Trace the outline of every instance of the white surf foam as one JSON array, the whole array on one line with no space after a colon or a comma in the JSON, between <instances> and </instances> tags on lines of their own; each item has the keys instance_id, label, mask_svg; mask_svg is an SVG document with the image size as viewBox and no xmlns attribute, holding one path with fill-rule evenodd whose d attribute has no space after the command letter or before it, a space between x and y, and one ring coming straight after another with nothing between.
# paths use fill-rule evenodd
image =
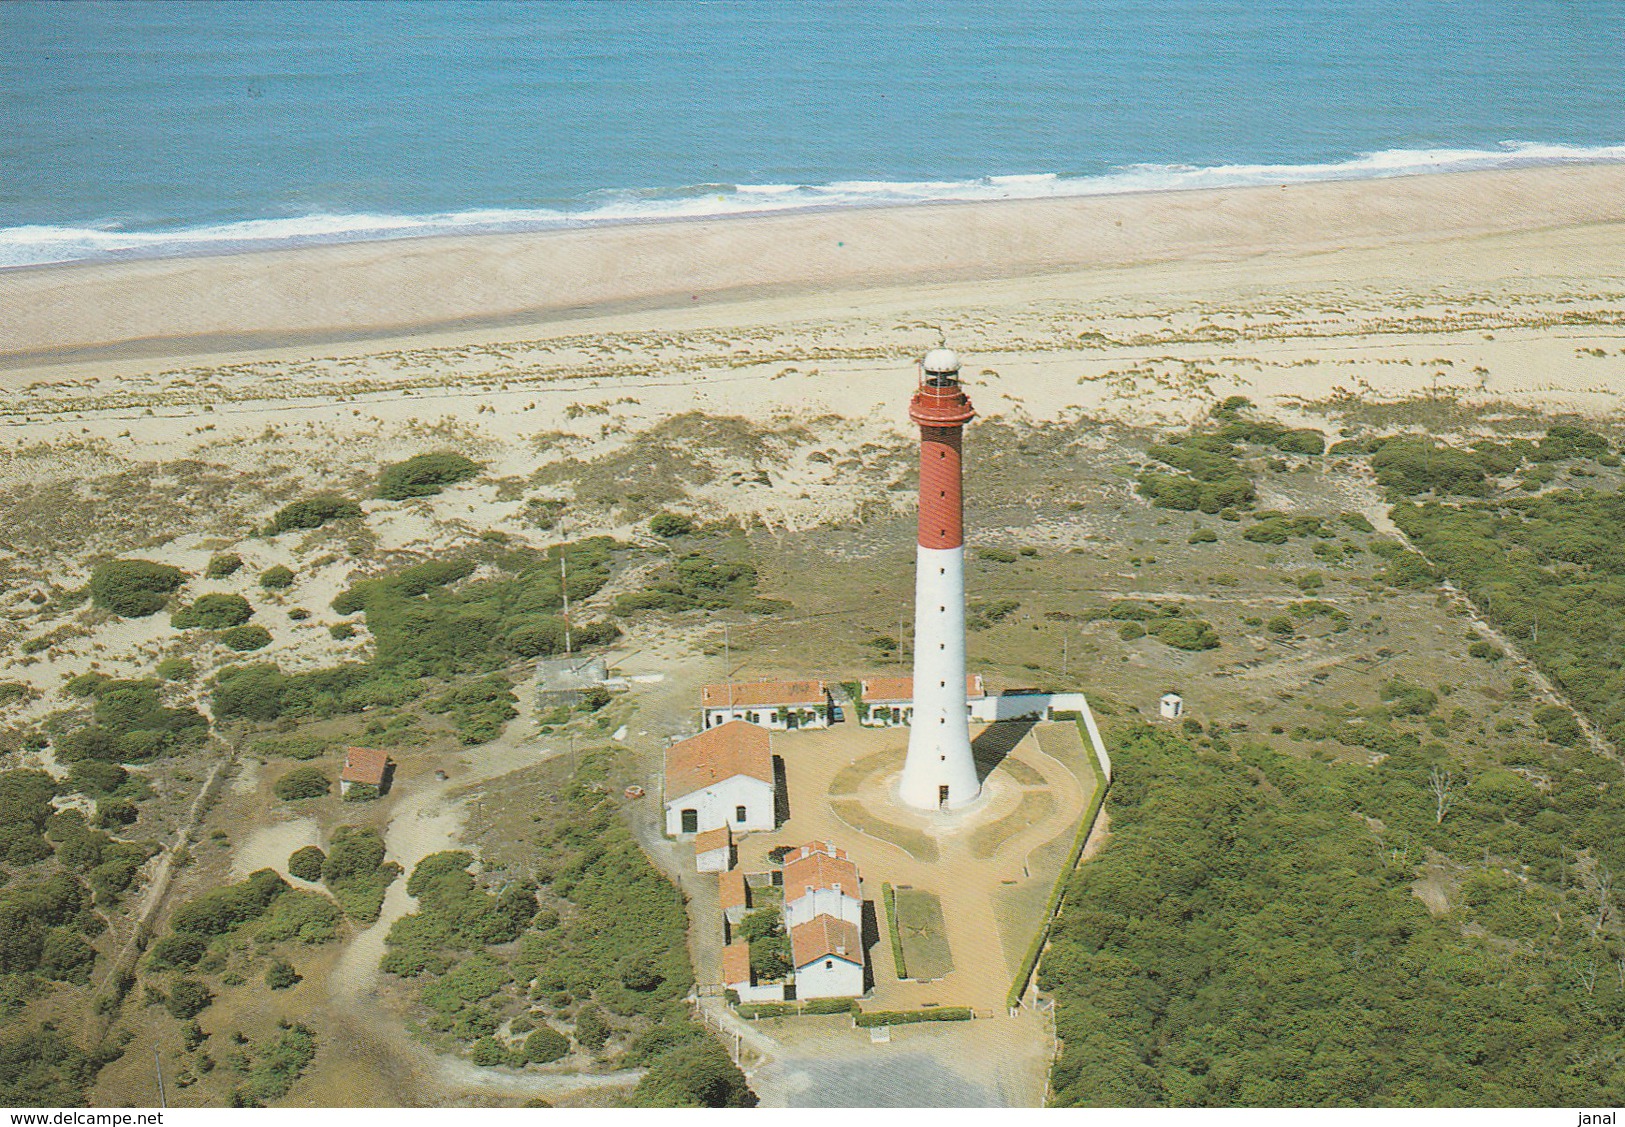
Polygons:
<instances>
[{"instance_id":1,"label":"white surf foam","mask_svg":"<svg viewBox=\"0 0 1625 1127\"><path fill-rule=\"evenodd\" d=\"M1340 162L1209 166L1139 164L1095 176L1069 177L1051 173L997 175L972 180L892 181L839 181L823 184L698 185L674 188L595 192L571 209L485 209L425 215L321 214L165 230L129 229L113 223L95 227L27 226L0 229L0 269L80 261L195 255L304 245L438 235L532 230L654 220L711 218L815 208L892 206L942 202L1052 198L1360 179L1575 163L1625 162L1625 145L1589 147L1509 141L1493 149L1386 150Z\"/></svg>"}]
</instances>

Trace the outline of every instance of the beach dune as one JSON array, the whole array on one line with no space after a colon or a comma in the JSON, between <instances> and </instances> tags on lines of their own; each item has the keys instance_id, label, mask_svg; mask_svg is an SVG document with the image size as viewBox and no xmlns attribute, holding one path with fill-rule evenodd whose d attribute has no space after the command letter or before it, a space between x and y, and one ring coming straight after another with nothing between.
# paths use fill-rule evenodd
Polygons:
<instances>
[{"instance_id":1,"label":"beach dune","mask_svg":"<svg viewBox=\"0 0 1625 1127\"><path fill-rule=\"evenodd\" d=\"M212 256L29 268L0 272L0 360L13 367L97 354L170 355L398 335L452 327L540 322L564 315L690 304L719 298L931 282L961 282L1170 261L1234 261L1381 245L1391 246L1625 221L1625 165L1584 165L1219 190L825 211L696 221L656 221L560 231L384 241Z\"/></svg>"}]
</instances>

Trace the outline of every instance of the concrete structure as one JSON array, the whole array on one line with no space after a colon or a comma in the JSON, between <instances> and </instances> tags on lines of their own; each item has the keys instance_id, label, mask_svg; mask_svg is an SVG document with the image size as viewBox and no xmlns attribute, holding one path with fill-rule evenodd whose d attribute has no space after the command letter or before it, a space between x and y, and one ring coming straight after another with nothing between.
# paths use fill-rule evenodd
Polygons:
<instances>
[{"instance_id":1,"label":"concrete structure","mask_svg":"<svg viewBox=\"0 0 1625 1127\"><path fill-rule=\"evenodd\" d=\"M743 872L736 869L731 869L718 873L719 885L718 890L719 904L725 920L730 927L738 924L749 911L751 902L748 883Z\"/></svg>"},{"instance_id":2,"label":"concrete structure","mask_svg":"<svg viewBox=\"0 0 1625 1127\"><path fill-rule=\"evenodd\" d=\"M861 696L860 723L872 727L890 727L911 725L913 716L913 679L909 677L880 677L864 679L860 683ZM976 704L986 696L983 678L979 673L966 676L966 696L971 714L975 715Z\"/></svg>"},{"instance_id":3,"label":"concrete structure","mask_svg":"<svg viewBox=\"0 0 1625 1127\"><path fill-rule=\"evenodd\" d=\"M912 807L929 810L962 808L981 793L969 738L965 659L964 555L961 453L963 428L975 413L958 380L959 359L952 351L937 348L922 360L918 385L910 404L910 416L920 427L920 488L917 551L912 725L900 789L901 801Z\"/></svg>"},{"instance_id":4,"label":"concrete structure","mask_svg":"<svg viewBox=\"0 0 1625 1127\"><path fill-rule=\"evenodd\" d=\"M341 795L348 795L356 785L370 787L380 795L386 791L393 772L393 764L386 751L376 749L349 747L340 777Z\"/></svg>"},{"instance_id":5,"label":"concrete structure","mask_svg":"<svg viewBox=\"0 0 1625 1127\"><path fill-rule=\"evenodd\" d=\"M1180 696L1171 692L1163 695L1159 701L1159 709L1161 717L1165 719L1177 719L1183 714L1183 702Z\"/></svg>"},{"instance_id":6,"label":"concrete structure","mask_svg":"<svg viewBox=\"0 0 1625 1127\"><path fill-rule=\"evenodd\" d=\"M774 730L794 730L800 728L824 728L829 726L833 705L827 685L823 681L802 680L798 681L761 681L705 685L702 689L703 728L712 728L731 721L741 720Z\"/></svg>"},{"instance_id":7,"label":"concrete structure","mask_svg":"<svg viewBox=\"0 0 1625 1127\"><path fill-rule=\"evenodd\" d=\"M540 660L535 663L538 676L537 704L541 707L570 706L579 702L583 692L591 688L604 687L608 679L607 665L602 657L576 654L570 657Z\"/></svg>"},{"instance_id":8,"label":"concrete structure","mask_svg":"<svg viewBox=\"0 0 1625 1127\"><path fill-rule=\"evenodd\" d=\"M783 914L786 927L793 928L823 915L831 916L862 927L861 880L857 866L842 851L822 842L813 842L787 857L783 869Z\"/></svg>"},{"instance_id":9,"label":"concrete structure","mask_svg":"<svg viewBox=\"0 0 1625 1127\"><path fill-rule=\"evenodd\" d=\"M664 800L667 834L676 838L728 827L736 834L775 828L775 775L767 730L748 723L736 720L669 747L666 753Z\"/></svg>"},{"instance_id":10,"label":"concrete structure","mask_svg":"<svg viewBox=\"0 0 1625 1127\"><path fill-rule=\"evenodd\" d=\"M798 1000L835 997L856 997L864 994L864 970L860 928L858 924L827 915L820 915L809 921L789 928L795 976L796 995Z\"/></svg>"},{"instance_id":11,"label":"concrete structure","mask_svg":"<svg viewBox=\"0 0 1625 1127\"><path fill-rule=\"evenodd\" d=\"M1086 705L1085 696L1082 692L1059 693L1046 693L1035 690L1019 689L990 694L969 703L972 718L987 723L1004 720L1024 719L1053 720L1061 713L1082 713Z\"/></svg>"},{"instance_id":12,"label":"concrete structure","mask_svg":"<svg viewBox=\"0 0 1625 1127\"><path fill-rule=\"evenodd\" d=\"M696 869L701 872L723 872L732 868L734 855L732 834L728 825L695 834L694 842Z\"/></svg>"},{"instance_id":13,"label":"concrete structure","mask_svg":"<svg viewBox=\"0 0 1625 1127\"><path fill-rule=\"evenodd\" d=\"M750 965L750 953L748 943L740 942L724 947L722 953L723 986L738 993L740 1001L745 1003L780 1002L784 1001L784 987L782 983L758 984Z\"/></svg>"}]
</instances>

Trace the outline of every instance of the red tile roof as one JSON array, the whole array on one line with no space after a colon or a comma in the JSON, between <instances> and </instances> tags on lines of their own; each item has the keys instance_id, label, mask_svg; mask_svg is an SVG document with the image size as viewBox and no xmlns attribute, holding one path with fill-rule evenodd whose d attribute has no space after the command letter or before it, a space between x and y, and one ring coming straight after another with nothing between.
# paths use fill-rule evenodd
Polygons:
<instances>
[{"instance_id":1,"label":"red tile roof","mask_svg":"<svg viewBox=\"0 0 1625 1127\"><path fill-rule=\"evenodd\" d=\"M862 680L861 687L863 702L873 704L887 704L912 702L914 693L912 677L880 677ZM981 699L986 695L982 674L968 674L966 680L967 699Z\"/></svg>"},{"instance_id":2,"label":"red tile roof","mask_svg":"<svg viewBox=\"0 0 1625 1127\"><path fill-rule=\"evenodd\" d=\"M702 832L696 835L693 842L696 855L702 854L731 846L732 841L729 827L724 826L715 829Z\"/></svg>"},{"instance_id":3,"label":"red tile roof","mask_svg":"<svg viewBox=\"0 0 1625 1127\"><path fill-rule=\"evenodd\" d=\"M783 886L785 903L799 899L809 889L836 889L855 899L861 899L858 868L852 861L842 858L835 858L822 853L815 853L789 862L784 868Z\"/></svg>"},{"instance_id":4,"label":"red tile roof","mask_svg":"<svg viewBox=\"0 0 1625 1127\"><path fill-rule=\"evenodd\" d=\"M341 775L341 781L376 786L381 786L390 761L388 753L383 750L351 747L347 749L346 759Z\"/></svg>"},{"instance_id":5,"label":"red tile roof","mask_svg":"<svg viewBox=\"0 0 1625 1127\"><path fill-rule=\"evenodd\" d=\"M747 886L743 872L736 869L719 872L719 900L721 909L725 912L731 908L748 906L748 897Z\"/></svg>"},{"instance_id":6,"label":"red tile roof","mask_svg":"<svg viewBox=\"0 0 1625 1127\"><path fill-rule=\"evenodd\" d=\"M864 964L860 930L857 925L830 915L819 915L813 919L790 929L793 965L799 969L821 958L832 956L842 958L860 966Z\"/></svg>"},{"instance_id":7,"label":"red tile roof","mask_svg":"<svg viewBox=\"0 0 1625 1127\"><path fill-rule=\"evenodd\" d=\"M724 947L722 951L722 980L725 986L749 985L752 978L750 967L750 952L748 943L738 942Z\"/></svg>"},{"instance_id":8,"label":"red tile roof","mask_svg":"<svg viewBox=\"0 0 1625 1127\"><path fill-rule=\"evenodd\" d=\"M792 681L771 681L739 682L707 685L702 688L702 704L704 708L793 706L810 707L827 704L826 682L811 680Z\"/></svg>"},{"instance_id":9,"label":"red tile roof","mask_svg":"<svg viewBox=\"0 0 1625 1127\"><path fill-rule=\"evenodd\" d=\"M785 864L816 853L821 853L843 859L847 856L846 852L825 841L819 840L813 840L785 855Z\"/></svg>"},{"instance_id":10,"label":"red tile roof","mask_svg":"<svg viewBox=\"0 0 1625 1127\"><path fill-rule=\"evenodd\" d=\"M672 801L739 775L755 778L771 785L774 781L769 733L764 729L744 721L730 721L670 747L666 753L666 801Z\"/></svg>"}]
</instances>

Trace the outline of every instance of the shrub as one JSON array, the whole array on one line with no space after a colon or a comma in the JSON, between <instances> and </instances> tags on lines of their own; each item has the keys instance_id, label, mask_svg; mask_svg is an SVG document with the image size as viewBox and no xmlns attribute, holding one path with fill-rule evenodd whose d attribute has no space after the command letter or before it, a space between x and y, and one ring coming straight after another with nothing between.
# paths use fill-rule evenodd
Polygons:
<instances>
[{"instance_id":1,"label":"shrub","mask_svg":"<svg viewBox=\"0 0 1625 1127\"><path fill-rule=\"evenodd\" d=\"M289 891L289 886L273 869L261 869L242 881L207 892L179 906L170 918L173 932L203 937L222 935L251 920L260 917L278 897Z\"/></svg>"},{"instance_id":2,"label":"shrub","mask_svg":"<svg viewBox=\"0 0 1625 1127\"><path fill-rule=\"evenodd\" d=\"M356 635L356 629L351 623L338 623L330 626L329 629L330 636L337 640L346 640Z\"/></svg>"},{"instance_id":3,"label":"shrub","mask_svg":"<svg viewBox=\"0 0 1625 1127\"><path fill-rule=\"evenodd\" d=\"M1287 636L1293 635L1296 631L1296 621L1289 615L1279 615L1268 619L1267 628L1271 633Z\"/></svg>"},{"instance_id":4,"label":"shrub","mask_svg":"<svg viewBox=\"0 0 1625 1127\"><path fill-rule=\"evenodd\" d=\"M272 642L272 635L262 626L251 624L233 627L218 633L218 640L230 649L240 652L249 652L264 648Z\"/></svg>"},{"instance_id":5,"label":"shrub","mask_svg":"<svg viewBox=\"0 0 1625 1127\"><path fill-rule=\"evenodd\" d=\"M285 505L274 515L271 530L275 533L304 529L316 529L333 520L359 517L363 514L360 506L353 501L334 494L323 494Z\"/></svg>"},{"instance_id":6,"label":"shrub","mask_svg":"<svg viewBox=\"0 0 1625 1127\"><path fill-rule=\"evenodd\" d=\"M288 870L291 875L310 882L318 882L322 879L326 856L318 846L311 845L303 847L293 852L288 859ZM323 794L327 793L324 785ZM321 782L326 783L325 776Z\"/></svg>"},{"instance_id":7,"label":"shrub","mask_svg":"<svg viewBox=\"0 0 1625 1127\"><path fill-rule=\"evenodd\" d=\"M139 819L139 812L136 804L126 799L104 799L97 802L95 824L104 829L131 825Z\"/></svg>"},{"instance_id":8,"label":"shrub","mask_svg":"<svg viewBox=\"0 0 1625 1127\"><path fill-rule=\"evenodd\" d=\"M202 628L221 629L237 626L247 621L254 613L253 607L241 595L213 593L201 596L193 603L174 612L171 616L171 624L178 629Z\"/></svg>"},{"instance_id":9,"label":"shrub","mask_svg":"<svg viewBox=\"0 0 1625 1127\"><path fill-rule=\"evenodd\" d=\"M293 890L278 898L256 927L256 935L261 944L285 941L295 941L309 945L321 944L337 939L344 915L337 905L326 896L316 893Z\"/></svg>"},{"instance_id":10,"label":"shrub","mask_svg":"<svg viewBox=\"0 0 1625 1127\"><path fill-rule=\"evenodd\" d=\"M693 531L694 523L690 517L670 512L661 512L650 519L649 526L652 533L663 538L673 538L685 535Z\"/></svg>"},{"instance_id":11,"label":"shrub","mask_svg":"<svg viewBox=\"0 0 1625 1127\"><path fill-rule=\"evenodd\" d=\"M1500 661L1505 655L1503 650L1488 640L1480 639L1470 644L1467 651L1470 656L1492 662Z\"/></svg>"},{"instance_id":12,"label":"shrub","mask_svg":"<svg viewBox=\"0 0 1625 1127\"><path fill-rule=\"evenodd\" d=\"M402 462L385 466L380 473L377 494L380 498L398 500L437 494L447 485L475 476L481 468L479 464L458 453L447 451L439 451L417 455Z\"/></svg>"},{"instance_id":13,"label":"shrub","mask_svg":"<svg viewBox=\"0 0 1625 1127\"><path fill-rule=\"evenodd\" d=\"M269 988L276 990L288 989L297 984L302 978L296 971L291 963L283 959L275 959L265 973L264 980Z\"/></svg>"},{"instance_id":14,"label":"shrub","mask_svg":"<svg viewBox=\"0 0 1625 1127\"><path fill-rule=\"evenodd\" d=\"M1208 622L1194 619L1160 619L1152 631L1164 644L1177 649L1188 651L1201 651L1220 647L1221 640Z\"/></svg>"},{"instance_id":15,"label":"shrub","mask_svg":"<svg viewBox=\"0 0 1625 1127\"><path fill-rule=\"evenodd\" d=\"M235 553L219 553L211 557L205 572L206 578L219 579L231 576L243 566L243 562L240 556Z\"/></svg>"},{"instance_id":16,"label":"shrub","mask_svg":"<svg viewBox=\"0 0 1625 1127\"><path fill-rule=\"evenodd\" d=\"M1189 536L1188 541L1189 544L1213 543L1218 541L1217 533L1214 530L1206 528L1198 528Z\"/></svg>"},{"instance_id":17,"label":"shrub","mask_svg":"<svg viewBox=\"0 0 1625 1127\"><path fill-rule=\"evenodd\" d=\"M163 608L169 595L183 584L185 576L178 568L145 560L119 559L101 563L93 570L89 585L93 605L123 617L145 617Z\"/></svg>"},{"instance_id":18,"label":"shrub","mask_svg":"<svg viewBox=\"0 0 1625 1127\"><path fill-rule=\"evenodd\" d=\"M1546 740L1562 746L1574 746L1582 741L1584 733L1573 714L1563 707L1554 705L1546 705L1535 709L1534 718Z\"/></svg>"},{"instance_id":19,"label":"shrub","mask_svg":"<svg viewBox=\"0 0 1625 1127\"><path fill-rule=\"evenodd\" d=\"M292 585L295 575L293 571L284 565L275 565L261 574L259 581L260 585L269 590L279 590L288 588Z\"/></svg>"},{"instance_id":20,"label":"shrub","mask_svg":"<svg viewBox=\"0 0 1625 1127\"><path fill-rule=\"evenodd\" d=\"M191 979L180 978L172 985L164 1004L169 1013L178 1020L190 1020L213 1002L214 996L203 983Z\"/></svg>"},{"instance_id":21,"label":"shrub","mask_svg":"<svg viewBox=\"0 0 1625 1127\"><path fill-rule=\"evenodd\" d=\"M993 547L982 547L977 550L977 557L982 560L1001 563L1014 563L1018 558L1016 553L1004 549Z\"/></svg>"},{"instance_id":22,"label":"shrub","mask_svg":"<svg viewBox=\"0 0 1625 1127\"><path fill-rule=\"evenodd\" d=\"M195 677L195 668L193 663L190 659L179 657L172 657L159 662L156 668L157 676L162 680L169 682L189 682Z\"/></svg>"},{"instance_id":23,"label":"shrub","mask_svg":"<svg viewBox=\"0 0 1625 1127\"><path fill-rule=\"evenodd\" d=\"M1142 638L1146 635L1146 630L1143 624L1137 621L1124 621L1117 632L1122 641L1132 641Z\"/></svg>"},{"instance_id":24,"label":"shrub","mask_svg":"<svg viewBox=\"0 0 1625 1127\"><path fill-rule=\"evenodd\" d=\"M156 970L179 969L196 965L207 951L207 943L201 938L195 935L175 933L161 938L150 947L147 953L146 964L149 969Z\"/></svg>"},{"instance_id":25,"label":"shrub","mask_svg":"<svg viewBox=\"0 0 1625 1127\"><path fill-rule=\"evenodd\" d=\"M523 1046L523 1053L527 1062L540 1064L555 1061L567 1055L571 1049L569 1039L549 1027L543 1026L526 1036Z\"/></svg>"},{"instance_id":26,"label":"shrub","mask_svg":"<svg viewBox=\"0 0 1625 1127\"><path fill-rule=\"evenodd\" d=\"M591 1002L581 1008L575 1016L574 1031L575 1040L585 1048L594 1051L601 1049L609 1038L611 1030L600 1009Z\"/></svg>"},{"instance_id":27,"label":"shrub","mask_svg":"<svg viewBox=\"0 0 1625 1127\"><path fill-rule=\"evenodd\" d=\"M327 779L327 772L318 766L297 766L276 781L275 792L285 802L295 802L301 799L318 799L333 791L332 779Z\"/></svg>"}]
</instances>

